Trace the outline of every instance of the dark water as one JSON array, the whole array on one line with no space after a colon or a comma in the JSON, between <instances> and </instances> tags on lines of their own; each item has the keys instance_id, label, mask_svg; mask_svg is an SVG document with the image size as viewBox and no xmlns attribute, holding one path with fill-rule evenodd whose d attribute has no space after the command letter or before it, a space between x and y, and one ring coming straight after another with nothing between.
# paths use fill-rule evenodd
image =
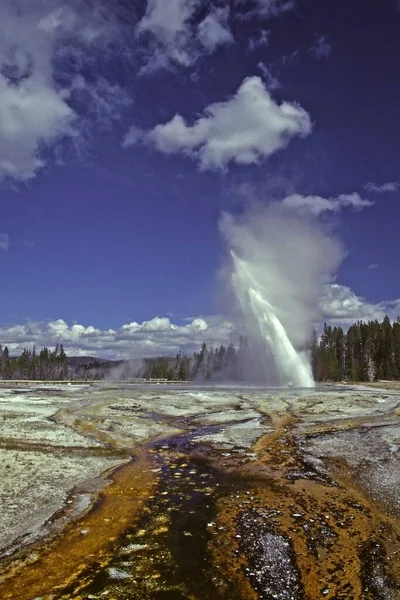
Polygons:
<instances>
[{"instance_id":1,"label":"dark water","mask_svg":"<svg viewBox=\"0 0 400 600\"><path fill-rule=\"evenodd\" d=\"M215 517L215 502L218 496L219 484L212 469L203 461L170 454L171 448L184 443L180 440L157 448L154 468L161 468L159 484L138 524L126 531L119 541L112 561L107 567L98 570L89 586L79 594L84 598L97 597L110 597L127 600L175 600L196 598L216 598L217 593L212 576L212 567L207 547L211 534L209 525Z\"/></svg>"}]
</instances>

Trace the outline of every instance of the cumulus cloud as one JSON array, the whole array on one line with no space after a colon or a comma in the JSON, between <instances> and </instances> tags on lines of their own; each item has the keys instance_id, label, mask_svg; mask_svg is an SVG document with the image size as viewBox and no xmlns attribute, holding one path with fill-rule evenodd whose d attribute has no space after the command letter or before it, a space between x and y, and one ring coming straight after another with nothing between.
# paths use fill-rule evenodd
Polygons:
<instances>
[{"instance_id":1,"label":"cumulus cloud","mask_svg":"<svg viewBox=\"0 0 400 600\"><path fill-rule=\"evenodd\" d=\"M39 5L31 6L6 0L0 4L0 177L10 177L23 180L31 179L44 163L39 150L61 136L71 134L74 114L66 101L65 95L56 90L52 76L52 66L51 62L56 33L61 15L56 19L52 6L46 11ZM49 19L53 13L53 20Z\"/></svg>"},{"instance_id":2,"label":"cumulus cloud","mask_svg":"<svg viewBox=\"0 0 400 600\"><path fill-rule=\"evenodd\" d=\"M324 318L331 323L342 326L346 328L358 320L367 321L376 319L380 321L387 315L392 319L396 319L400 314L400 299L396 299L391 301L371 302L359 296L349 287L337 284L330 284L325 287L323 296L321 302L321 308Z\"/></svg>"},{"instance_id":3,"label":"cumulus cloud","mask_svg":"<svg viewBox=\"0 0 400 600\"><path fill-rule=\"evenodd\" d=\"M79 324L70 325L62 319L49 322L35 322L0 328L0 341L8 346L11 353L20 353L26 347L54 346L61 342L70 356L94 356L102 358L117 359L139 358L163 355L174 355L181 350L190 354L199 350L204 341L211 347L222 343L227 344L236 339L234 324L222 317L215 317L195 318L182 325L173 324L168 317L159 317L140 323L134 321L123 325L117 329L101 330L93 326L86 326Z\"/></svg>"},{"instance_id":4,"label":"cumulus cloud","mask_svg":"<svg viewBox=\"0 0 400 600\"><path fill-rule=\"evenodd\" d=\"M377 193L391 193L396 192L400 190L400 181L395 181L393 182L387 182L382 184L378 184L371 182L367 183L364 187L368 192Z\"/></svg>"},{"instance_id":5,"label":"cumulus cloud","mask_svg":"<svg viewBox=\"0 0 400 600\"><path fill-rule=\"evenodd\" d=\"M144 141L146 134L144 130L139 127L135 126L131 126L123 139L122 146L126 148L142 141Z\"/></svg>"},{"instance_id":6,"label":"cumulus cloud","mask_svg":"<svg viewBox=\"0 0 400 600\"><path fill-rule=\"evenodd\" d=\"M357 210L361 210L374 204L374 202L363 198L356 192L349 194L342 194L334 198L326 198L319 196L305 196L298 194L293 194L289 196L282 201L282 204L288 208L295 209L303 213L309 213L314 215L318 215L325 212L338 212L347 207Z\"/></svg>"},{"instance_id":7,"label":"cumulus cloud","mask_svg":"<svg viewBox=\"0 0 400 600\"><path fill-rule=\"evenodd\" d=\"M368 265L367 269L369 270L373 270L377 269L379 265L377 263L373 263L369 265Z\"/></svg>"},{"instance_id":8,"label":"cumulus cloud","mask_svg":"<svg viewBox=\"0 0 400 600\"><path fill-rule=\"evenodd\" d=\"M201 0L170 0L166 2L162 0L148 0L145 14L136 26L136 37L145 47L146 62L141 70L141 74L150 74L161 69L170 68L174 66L187 67L192 65L204 54L211 54L220 46L233 43L234 39L229 27L229 6L221 7L211 6L208 12L199 23L199 9L203 8Z\"/></svg>"},{"instance_id":9,"label":"cumulus cloud","mask_svg":"<svg viewBox=\"0 0 400 600\"><path fill-rule=\"evenodd\" d=\"M113 27L110 20L106 19L97 8L91 9L77 0L64 3L60 0L44 0L28 2L21 0L3 0L0 4L0 179L10 178L16 181L25 181L33 178L46 163L47 150L58 142L67 138L76 143L79 136L79 118L74 105L74 86L71 79L76 73L69 73L64 64L69 51L73 49L83 66L85 54L98 45L107 44ZM110 95L104 84L94 81L92 92L90 106L116 106L116 94Z\"/></svg>"},{"instance_id":10,"label":"cumulus cloud","mask_svg":"<svg viewBox=\"0 0 400 600\"><path fill-rule=\"evenodd\" d=\"M8 252L9 247L10 243L10 239L8 234L0 234L0 251L7 252Z\"/></svg>"},{"instance_id":11,"label":"cumulus cloud","mask_svg":"<svg viewBox=\"0 0 400 600\"><path fill-rule=\"evenodd\" d=\"M29 80L21 82L17 87L10 85L4 76L0 75L0 176L6 176L19 180L27 180L32 178L45 163L40 154L41 147L49 144L66 135L73 135L74 112L57 92L39 81Z\"/></svg>"},{"instance_id":12,"label":"cumulus cloud","mask_svg":"<svg viewBox=\"0 0 400 600\"><path fill-rule=\"evenodd\" d=\"M177 114L169 122L155 126L152 130L142 133L141 139L165 154L173 154L182 153L197 161L202 170L224 168L231 162L244 165L256 164L285 147L291 139L297 136L304 137L310 134L312 127L309 115L302 107L295 103L285 102L278 104L272 97L259 77L249 77L244 80L234 96L225 101L212 104L205 109L204 115L192 124L187 124L182 116ZM129 145L130 131L125 139L125 145ZM134 129L134 139L138 139L138 130Z\"/></svg>"},{"instance_id":13,"label":"cumulus cloud","mask_svg":"<svg viewBox=\"0 0 400 600\"><path fill-rule=\"evenodd\" d=\"M223 8L212 8L211 12L201 22L198 27L198 36L201 43L207 50L210 53L214 52L218 46L233 43L234 39L229 27L228 21L229 13L229 7Z\"/></svg>"},{"instance_id":14,"label":"cumulus cloud","mask_svg":"<svg viewBox=\"0 0 400 600\"><path fill-rule=\"evenodd\" d=\"M218 47L233 43L234 39L230 26L229 21L239 21L252 18L270 18L293 8L294 2L287 0L254 0L250 3L246 0L227 0L224 6L214 6L212 3L204 17L205 3L199 0L147 0L145 13L136 27L136 37L140 44L141 50L145 58L145 62L141 70L142 74L151 74L162 69L169 69L175 66L186 68L194 64L201 56L215 52ZM268 33L263 31L260 38L254 38L249 43L249 47L253 49L267 42Z\"/></svg>"},{"instance_id":15,"label":"cumulus cloud","mask_svg":"<svg viewBox=\"0 0 400 600\"><path fill-rule=\"evenodd\" d=\"M144 70L148 72L168 67L170 62L186 67L192 64L194 60L192 44L192 29L190 20L194 15L199 5L199 0L170 0L166 2L162 0L148 0L146 11L143 17L136 27L136 35L139 39L147 36L149 43L149 55L148 62Z\"/></svg>"},{"instance_id":16,"label":"cumulus cloud","mask_svg":"<svg viewBox=\"0 0 400 600\"><path fill-rule=\"evenodd\" d=\"M0 342L8 346L11 354L21 353L23 349L35 345L39 348L45 346L54 347L58 342L63 344L69 356L90 356L112 359L125 359L167 355L172 356L181 351L189 354L199 350L204 341L209 347L215 347L221 344L237 343L239 335L242 331L239 323L220 315L192 318L182 325L173 324L168 317L159 317L140 323L134 321L123 325L117 329L102 330L90 325L75 324L71 325L62 319L48 322L34 322L0 327ZM346 328L358 320L382 320L387 313L394 320L400 313L400 300L375 303L365 300L348 287L335 284L325 284L319 308L321 320L313 324L317 329L321 327L323 320ZM296 331L298 323L294 322L294 336Z\"/></svg>"}]
</instances>

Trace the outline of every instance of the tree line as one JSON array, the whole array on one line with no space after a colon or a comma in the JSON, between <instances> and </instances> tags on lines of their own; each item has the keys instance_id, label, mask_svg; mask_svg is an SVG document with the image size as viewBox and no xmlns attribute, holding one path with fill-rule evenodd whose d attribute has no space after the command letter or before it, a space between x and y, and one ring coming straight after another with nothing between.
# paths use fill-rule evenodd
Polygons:
<instances>
[{"instance_id":1,"label":"tree line","mask_svg":"<svg viewBox=\"0 0 400 600\"><path fill-rule=\"evenodd\" d=\"M367 381L400 379L400 317L393 323L387 315L382 322L376 320L367 322L359 321L351 326L346 333L341 327L335 327L325 324L320 339L315 333L313 341L305 349L309 352L315 381ZM226 347L222 345L217 348L208 348L204 342L201 350L189 357L181 353L174 358L163 357L146 359L142 376L148 378L162 378L178 380L231 381L255 381L260 378L268 382L268 372L260 373L260 368L251 369L258 358L248 339L242 336L237 347L232 344Z\"/></svg>"},{"instance_id":2,"label":"tree line","mask_svg":"<svg viewBox=\"0 0 400 600\"><path fill-rule=\"evenodd\" d=\"M188 356L181 352L174 357L163 356L133 361L110 361L89 357L68 357L62 345L57 345L53 351L46 347L37 352L34 346L32 350L24 349L21 355L11 357L7 346L0 345L0 379L57 380L73 379L86 380L97 380L110 377L115 379L115 373L121 373L116 377L126 379L132 377L151 378L184 381L191 380L245 380L244 372L241 366L244 362L244 358L248 350L248 340L241 336L238 349L232 343L226 347L222 345L216 349L210 348L204 343L199 351L192 356Z\"/></svg>"},{"instance_id":3,"label":"tree line","mask_svg":"<svg viewBox=\"0 0 400 600\"><path fill-rule=\"evenodd\" d=\"M231 344L214 348L203 344L199 352L189 356L181 352L174 357L164 356L147 358L142 361L109 361L88 357L68 357L62 345L58 345L52 350L46 347L37 352L35 347L31 350L25 349L19 357L10 357L8 347L0 345L0 379L58 380L71 379L100 380L108 377L121 378L137 377L183 381L255 381L260 378L259 356L246 337L241 336L237 347ZM320 339L316 336L306 349L310 355L315 381L367 381L400 379L400 317L394 323L386 316L382 322L374 321L364 322L360 321L351 326L346 333L341 327L335 327L325 324ZM268 382L268 372L261 372L262 378ZM121 375L115 377L117 371Z\"/></svg>"},{"instance_id":4,"label":"tree line","mask_svg":"<svg viewBox=\"0 0 400 600\"><path fill-rule=\"evenodd\" d=\"M67 379L69 375L68 359L63 347L63 345L57 345L53 351L46 347L42 348L37 354L35 345L32 350L24 349L22 353L19 357L10 357L9 351L7 346L3 347L0 343L0 375L1 379L17 379L40 380L60 380Z\"/></svg>"},{"instance_id":5,"label":"tree line","mask_svg":"<svg viewBox=\"0 0 400 600\"><path fill-rule=\"evenodd\" d=\"M248 339L241 335L238 348L231 344L227 346L222 345L216 348L208 348L204 342L199 352L195 352L191 357L181 353L177 354L174 358L166 357L149 358L144 360L144 368L140 376L147 378L162 378L180 381L190 380L217 381L241 381L246 379L245 366L250 349Z\"/></svg>"},{"instance_id":6,"label":"tree line","mask_svg":"<svg viewBox=\"0 0 400 600\"><path fill-rule=\"evenodd\" d=\"M400 317L394 323L386 316L381 323L376 320L367 323L360 321L351 326L346 333L339 327L335 327L325 324L320 340L315 339L311 345L311 358L314 377L317 381L358 381L395 380L400 378Z\"/></svg>"}]
</instances>

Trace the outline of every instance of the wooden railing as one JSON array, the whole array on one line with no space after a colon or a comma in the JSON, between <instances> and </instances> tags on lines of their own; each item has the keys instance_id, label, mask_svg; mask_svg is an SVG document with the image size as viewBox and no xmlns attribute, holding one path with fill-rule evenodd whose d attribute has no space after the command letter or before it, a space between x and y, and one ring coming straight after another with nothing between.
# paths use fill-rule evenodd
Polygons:
<instances>
[{"instance_id":1,"label":"wooden railing","mask_svg":"<svg viewBox=\"0 0 400 600\"><path fill-rule=\"evenodd\" d=\"M0 386L6 386L13 385L17 386L42 385L88 385L109 383L122 384L154 384L158 385L161 384L165 385L170 384L187 384L191 381L174 380L170 380L163 378L152 378L148 379L140 378L130 378L132 379L116 380L38 380L0 380Z\"/></svg>"}]
</instances>

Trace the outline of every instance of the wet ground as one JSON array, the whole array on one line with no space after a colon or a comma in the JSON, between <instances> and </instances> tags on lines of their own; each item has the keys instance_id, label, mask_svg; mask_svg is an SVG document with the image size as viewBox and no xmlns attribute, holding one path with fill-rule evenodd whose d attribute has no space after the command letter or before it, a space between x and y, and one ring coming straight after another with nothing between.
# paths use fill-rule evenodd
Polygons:
<instances>
[{"instance_id":1,"label":"wet ground","mask_svg":"<svg viewBox=\"0 0 400 600\"><path fill-rule=\"evenodd\" d=\"M399 391L376 388L347 387L281 391L252 388L121 389L116 386L53 392L33 390L15 400L8 391L0 402L0 416L4 418L0 445L15 456L8 469L3 468L2 523L11 523L10 514L21 515L13 540L5 536L0 574L0 599L53 600L107 598L117 600L253 600L337 599L392 600L400 599L400 548ZM21 488L20 458L35 453L42 457L35 465L42 478L48 466L46 485L40 497L41 483L32 479L35 504L29 492L18 497ZM60 488L59 472L53 473L58 455L70 459L70 479ZM49 518L43 511L48 495L60 504ZM45 413L39 401L40 396L48 402Z\"/></svg>"}]
</instances>

